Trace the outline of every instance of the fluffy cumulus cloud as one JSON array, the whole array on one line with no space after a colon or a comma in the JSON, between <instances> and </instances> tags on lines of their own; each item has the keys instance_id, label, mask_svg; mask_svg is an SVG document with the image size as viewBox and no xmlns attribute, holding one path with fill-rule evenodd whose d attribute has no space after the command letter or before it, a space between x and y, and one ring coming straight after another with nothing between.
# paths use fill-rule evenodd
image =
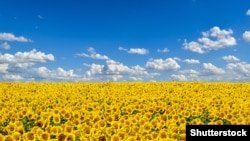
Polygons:
<instances>
[{"instance_id":1,"label":"fluffy cumulus cloud","mask_svg":"<svg viewBox=\"0 0 250 141\"><path fill-rule=\"evenodd\" d=\"M226 30L224 29L220 29L219 27L215 26L214 27L209 30L210 31L202 32L202 37L200 38L196 41L187 42L186 39L183 45L185 50L190 50L190 51L202 54L206 52L208 52L212 50L216 50L227 47L233 46L237 44L236 41L236 39L232 36L233 32L231 29Z\"/></svg>"},{"instance_id":2,"label":"fluffy cumulus cloud","mask_svg":"<svg viewBox=\"0 0 250 141\"><path fill-rule=\"evenodd\" d=\"M5 33L0 33L0 40L6 41L10 41L25 42L30 42L31 40L25 37L21 36L15 36L15 35L11 33L7 33L3 32Z\"/></svg>"},{"instance_id":3,"label":"fluffy cumulus cloud","mask_svg":"<svg viewBox=\"0 0 250 141\"><path fill-rule=\"evenodd\" d=\"M157 52L165 53L169 52L169 49L167 48L163 48L165 49L157 49Z\"/></svg>"},{"instance_id":4,"label":"fluffy cumulus cloud","mask_svg":"<svg viewBox=\"0 0 250 141\"><path fill-rule=\"evenodd\" d=\"M94 48L90 47L91 48L88 48L87 52L88 50L89 54L85 53L75 54L78 56L90 58L92 59L105 60L109 59L108 56L99 54L97 53L96 52Z\"/></svg>"},{"instance_id":5,"label":"fluffy cumulus cloud","mask_svg":"<svg viewBox=\"0 0 250 141\"><path fill-rule=\"evenodd\" d=\"M3 80L6 81L26 81L24 79L21 75L15 74L4 74L2 77Z\"/></svg>"},{"instance_id":6,"label":"fluffy cumulus cloud","mask_svg":"<svg viewBox=\"0 0 250 141\"><path fill-rule=\"evenodd\" d=\"M250 9L248 9L246 13L247 16L250 16Z\"/></svg>"},{"instance_id":7,"label":"fluffy cumulus cloud","mask_svg":"<svg viewBox=\"0 0 250 141\"><path fill-rule=\"evenodd\" d=\"M168 58L164 60L162 59L149 59L149 62L148 60L145 66L150 69L159 70L175 70L180 69L180 65L177 63L175 59L171 58Z\"/></svg>"},{"instance_id":8,"label":"fluffy cumulus cloud","mask_svg":"<svg viewBox=\"0 0 250 141\"><path fill-rule=\"evenodd\" d=\"M171 79L175 80L176 81L187 81L187 79L185 75L181 74L176 74L178 75L174 74L172 76L171 74Z\"/></svg>"},{"instance_id":9,"label":"fluffy cumulus cloud","mask_svg":"<svg viewBox=\"0 0 250 141\"><path fill-rule=\"evenodd\" d=\"M224 56L221 58L227 62L233 62L240 61L240 59L232 55L227 55L229 56Z\"/></svg>"},{"instance_id":10,"label":"fluffy cumulus cloud","mask_svg":"<svg viewBox=\"0 0 250 141\"><path fill-rule=\"evenodd\" d=\"M246 77L250 77L250 64L245 62L240 62L236 63L230 63L227 65L227 69L233 71L233 72L237 72L237 75L234 76L238 76L242 75L243 80L245 76Z\"/></svg>"},{"instance_id":11,"label":"fluffy cumulus cloud","mask_svg":"<svg viewBox=\"0 0 250 141\"><path fill-rule=\"evenodd\" d=\"M46 66L46 62L50 62L55 60L54 56L34 49L26 52L17 52L13 54L8 53L0 54L0 80L3 81L73 81L131 81L169 81L173 80L180 81L250 81L250 64L242 61L238 58L232 55L228 55L220 57L227 63L225 67L217 66L211 63L202 63L200 66L200 61L196 59L182 59L175 57L163 59L149 59L145 62L145 66L136 65L130 66L118 61L111 59L106 55L99 55L103 57L96 57L98 53L95 52L94 48L88 48L88 57L95 59L102 59L101 63L84 63L85 68L80 70L68 69L59 66L52 69ZM190 64L199 64L197 65L193 65L191 69L182 69L178 62Z\"/></svg>"},{"instance_id":12,"label":"fluffy cumulus cloud","mask_svg":"<svg viewBox=\"0 0 250 141\"><path fill-rule=\"evenodd\" d=\"M9 64L10 70L12 67L12 71L19 70L17 69L22 69L35 65L37 63L44 63L48 61L54 61L54 56L51 54L46 54L43 52L38 51L34 49L28 52L16 52L15 54L11 54L7 53L3 54L0 53L0 63L2 63Z\"/></svg>"},{"instance_id":13,"label":"fluffy cumulus cloud","mask_svg":"<svg viewBox=\"0 0 250 141\"><path fill-rule=\"evenodd\" d=\"M182 70L178 71L178 74L173 74L171 75L171 79L175 80L176 81L198 81L200 79L200 75L199 77L200 73L198 71L191 69L185 69L187 70Z\"/></svg>"},{"instance_id":14,"label":"fluffy cumulus cloud","mask_svg":"<svg viewBox=\"0 0 250 141\"><path fill-rule=\"evenodd\" d=\"M218 75L223 74L226 72L221 68L219 68L211 63L203 63L203 67L205 70L205 72L212 74Z\"/></svg>"},{"instance_id":15,"label":"fluffy cumulus cloud","mask_svg":"<svg viewBox=\"0 0 250 141\"><path fill-rule=\"evenodd\" d=\"M75 71L71 69L69 70L64 70L63 68L59 67L57 69L53 70L51 70L46 67L40 67L38 68L33 68L30 72L31 76L34 78L38 80L45 81L52 81L61 80L66 81L64 80L69 81L75 81L79 80L79 76L73 72Z\"/></svg>"},{"instance_id":16,"label":"fluffy cumulus cloud","mask_svg":"<svg viewBox=\"0 0 250 141\"><path fill-rule=\"evenodd\" d=\"M199 64L201 62L199 60L195 59L186 59L182 61L188 64Z\"/></svg>"},{"instance_id":17,"label":"fluffy cumulus cloud","mask_svg":"<svg viewBox=\"0 0 250 141\"><path fill-rule=\"evenodd\" d=\"M127 76L132 79L133 77L133 80L139 80L143 79L141 78L142 76L145 77L149 76L149 74L146 70L146 69L138 65L137 65L130 67L127 66L121 63L114 60L106 60L105 64L104 65L96 64L85 64L85 66L89 67L89 69L86 73L86 76L91 77L95 77L97 76L102 80L117 81L121 79L125 76Z\"/></svg>"},{"instance_id":18,"label":"fluffy cumulus cloud","mask_svg":"<svg viewBox=\"0 0 250 141\"><path fill-rule=\"evenodd\" d=\"M4 43L0 43L0 48L6 49L10 49L10 44L9 46L8 42L2 42Z\"/></svg>"},{"instance_id":19,"label":"fluffy cumulus cloud","mask_svg":"<svg viewBox=\"0 0 250 141\"><path fill-rule=\"evenodd\" d=\"M245 31L242 35L243 40L247 42L250 42L250 31Z\"/></svg>"},{"instance_id":20,"label":"fluffy cumulus cloud","mask_svg":"<svg viewBox=\"0 0 250 141\"><path fill-rule=\"evenodd\" d=\"M147 49L143 48L132 48L128 49L121 47L119 47L118 50L128 52L126 53L135 54L144 55L149 53L149 51Z\"/></svg>"},{"instance_id":21,"label":"fluffy cumulus cloud","mask_svg":"<svg viewBox=\"0 0 250 141\"><path fill-rule=\"evenodd\" d=\"M0 64L0 73L7 73L8 68L8 64L6 63L2 63L4 64Z\"/></svg>"},{"instance_id":22,"label":"fluffy cumulus cloud","mask_svg":"<svg viewBox=\"0 0 250 141\"><path fill-rule=\"evenodd\" d=\"M199 74L199 72L195 70L191 69L187 69L185 70L180 70L179 73L182 74L186 75L187 74L193 77L196 76L200 75Z\"/></svg>"}]
</instances>

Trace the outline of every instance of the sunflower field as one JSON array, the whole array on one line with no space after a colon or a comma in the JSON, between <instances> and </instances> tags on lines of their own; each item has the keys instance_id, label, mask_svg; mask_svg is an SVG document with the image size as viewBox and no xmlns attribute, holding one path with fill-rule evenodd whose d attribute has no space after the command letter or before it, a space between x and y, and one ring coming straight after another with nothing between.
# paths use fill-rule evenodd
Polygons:
<instances>
[{"instance_id":1,"label":"sunflower field","mask_svg":"<svg viewBox=\"0 0 250 141\"><path fill-rule=\"evenodd\" d=\"M230 125L250 124L250 83L236 83L194 82L126 82L66 83L24 82L20 83L14 82L2 82L0 85L0 141L149 141L186 141L185 128L186 125Z\"/></svg>"}]
</instances>

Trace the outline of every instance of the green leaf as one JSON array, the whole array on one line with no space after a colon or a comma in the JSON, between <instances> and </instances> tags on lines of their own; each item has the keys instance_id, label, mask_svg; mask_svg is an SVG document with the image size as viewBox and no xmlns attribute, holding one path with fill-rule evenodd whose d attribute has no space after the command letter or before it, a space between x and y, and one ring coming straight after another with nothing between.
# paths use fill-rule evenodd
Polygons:
<instances>
[{"instance_id":1,"label":"green leaf","mask_svg":"<svg viewBox=\"0 0 250 141\"><path fill-rule=\"evenodd\" d=\"M138 110L133 110L132 114L136 114L141 112Z\"/></svg>"}]
</instances>

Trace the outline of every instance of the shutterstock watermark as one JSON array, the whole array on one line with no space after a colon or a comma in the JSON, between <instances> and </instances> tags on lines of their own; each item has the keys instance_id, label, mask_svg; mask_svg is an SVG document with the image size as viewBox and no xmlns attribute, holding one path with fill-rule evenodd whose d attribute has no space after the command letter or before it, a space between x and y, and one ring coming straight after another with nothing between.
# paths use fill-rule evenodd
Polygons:
<instances>
[{"instance_id":1,"label":"shutterstock watermark","mask_svg":"<svg viewBox=\"0 0 250 141\"><path fill-rule=\"evenodd\" d=\"M250 141L250 125L186 125L186 141L196 141L204 139L213 139L213 141L229 139L238 139L242 141Z\"/></svg>"}]
</instances>

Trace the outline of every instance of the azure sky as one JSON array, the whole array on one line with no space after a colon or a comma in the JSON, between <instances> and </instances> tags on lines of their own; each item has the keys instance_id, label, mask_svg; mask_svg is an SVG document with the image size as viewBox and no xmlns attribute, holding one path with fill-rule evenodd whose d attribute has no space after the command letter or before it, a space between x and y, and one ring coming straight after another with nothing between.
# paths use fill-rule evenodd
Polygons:
<instances>
[{"instance_id":1,"label":"azure sky","mask_svg":"<svg viewBox=\"0 0 250 141\"><path fill-rule=\"evenodd\" d=\"M214 81L228 81L237 82L250 81L250 0L244 0L151 0L0 0L0 81L98 81Z\"/></svg>"}]
</instances>

